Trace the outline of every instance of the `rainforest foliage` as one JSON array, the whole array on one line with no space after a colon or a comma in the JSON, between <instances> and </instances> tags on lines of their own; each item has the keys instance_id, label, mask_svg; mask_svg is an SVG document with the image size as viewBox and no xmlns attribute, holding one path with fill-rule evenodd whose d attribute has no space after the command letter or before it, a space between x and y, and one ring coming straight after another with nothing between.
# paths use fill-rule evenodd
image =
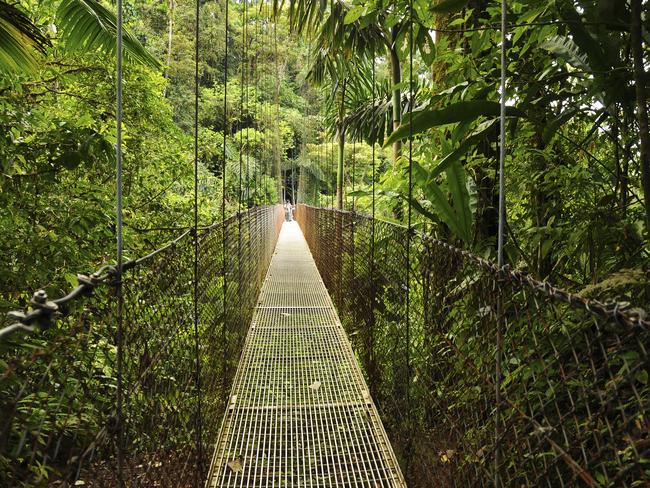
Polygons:
<instances>
[{"instance_id":1,"label":"rainforest foliage","mask_svg":"<svg viewBox=\"0 0 650 488\"><path fill-rule=\"evenodd\" d=\"M437 467L422 477L426 487L460 447L474 446L475 457L463 460L480 466L494 430L491 420L437 437L444 414L466 419L492 417L492 375L502 347L497 331L506 317L502 390L520 405L539 403L550 430L533 414L524 429L501 437L528 442L533 464L569 456L530 448L529 439L573 429L595 437L603 486L616 486L631 466L646 467L648 376L644 337L627 328L636 345L622 344L617 323L602 329L585 310L562 303L577 294L649 308L650 299L650 140L647 75L650 58L650 0L508 0L506 54L506 263L569 290L557 299L506 283L479 256L495 261L497 244L500 140L501 2L496 0L124 0L123 174L125 259L147 255L183 233L184 237L126 273L127 369L121 387L121 305L112 286L100 287L36 330L1 344L0 485L37 486L61 476L80 458L62 452L93 452L89 480L99 468L111 485L110 438L100 446L95 440L120 430L115 398L126 392L136 470L165 455L191 452L197 392L206 384L204 444L212 443L256 299L260 277L271 253L274 208L263 208L192 237L196 195L199 226L208 226L247 208L283 201L375 213L380 222L327 211L316 257L358 355L402 461L413 434L420 465ZM116 6L113 0L0 0L0 274L0 312L27 306L33 290L43 289L56 298L77 284L77 275L114 263L116 252ZM622 442L604 441L617 464L602 454L596 430ZM503 415L504 425L520 426L514 406ZM405 223L440 240L414 239ZM585 445L565 446L576 459L586 458ZM404 406L410 394L421 403L409 412ZM518 472L517 448L507 467ZM603 417L591 417L594 404ZM473 360L483 376L468 367Z\"/></svg>"},{"instance_id":2,"label":"rainforest foliage","mask_svg":"<svg viewBox=\"0 0 650 488\"><path fill-rule=\"evenodd\" d=\"M198 96L199 213L203 225L220 219L223 187L227 212L281 199L371 212L373 173L378 217L403 222L407 220L409 155L412 151L412 205L415 226L486 256L495 256L497 220L499 134L500 4L489 0L351 0L230 3L227 22L224 1L200 2ZM650 201L650 142L647 110L648 4L639 0L513 0L508 2L507 85L508 104L506 177L508 262L570 289L597 296L647 303ZM115 32L113 3L90 0L24 0L1 6L0 151L0 226L3 230L0 293L4 310L29 296L26 291L45 286L54 295L74 283L76 274L112 260L114 254ZM179 0L138 0L125 2L124 141L125 234L128 258L154 250L192 224L193 188L196 3Z\"/></svg>"}]
</instances>

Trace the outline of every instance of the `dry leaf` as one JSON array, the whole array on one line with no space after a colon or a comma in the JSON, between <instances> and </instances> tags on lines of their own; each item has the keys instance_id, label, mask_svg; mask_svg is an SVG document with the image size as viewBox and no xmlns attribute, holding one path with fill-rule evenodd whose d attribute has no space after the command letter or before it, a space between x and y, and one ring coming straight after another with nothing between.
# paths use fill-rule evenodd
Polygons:
<instances>
[{"instance_id":1,"label":"dry leaf","mask_svg":"<svg viewBox=\"0 0 650 488\"><path fill-rule=\"evenodd\" d=\"M439 453L440 455L440 461L443 463L449 463L450 461L446 454L447 453Z\"/></svg>"},{"instance_id":2,"label":"dry leaf","mask_svg":"<svg viewBox=\"0 0 650 488\"><path fill-rule=\"evenodd\" d=\"M227 465L234 473L238 473L242 471L243 467L243 461L241 457L238 457L228 462Z\"/></svg>"},{"instance_id":3,"label":"dry leaf","mask_svg":"<svg viewBox=\"0 0 650 488\"><path fill-rule=\"evenodd\" d=\"M320 381L316 381L312 384L311 384L309 388L313 391L316 392L320 389L321 385L321 383Z\"/></svg>"}]
</instances>

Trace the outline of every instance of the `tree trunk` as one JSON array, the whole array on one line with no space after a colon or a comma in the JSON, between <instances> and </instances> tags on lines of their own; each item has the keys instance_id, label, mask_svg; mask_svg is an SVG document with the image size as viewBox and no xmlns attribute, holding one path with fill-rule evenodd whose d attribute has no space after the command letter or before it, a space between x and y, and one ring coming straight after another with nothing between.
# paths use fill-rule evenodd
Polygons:
<instances>
[{"instance_id":1,"label":"tree trunk","mask_svg":"<svg viewBox=\"0 0 650 488\"><path fill-rule=\"evenodd\" d=\"M341 89L341 97L338 116L338 158L337 181L337 209L344 210L344 170L345 148L345 124L344 120L345 116L345 102L347 78L344 78Z\"/></svg>"},{"instance_id":2,"label":"tree trunk","mask_svg":"<svg viewBox=\"0 0 650 488\"><path fill-rule=\"evenodd\" d=\"M401 67L398 52L397 39L399 30L398 26L394 26L391 30L390 60L391 64L391 81L394 87L392 97L393 130L397 129L401 123L401 90L397 87L401 82ZM393 145L393 164L395 164L401 153L401 141L396 141Z\"/></svg>"},{"instance_id":3,"label":"tree trunk","mask_svg":"<svg viewBox=\"0 0 650 488\"><path fill-rule=\"evenodd\" d=\"M641 181L644 193L644 197L646 220L646 232L650 233L650 137L647 104L645 98L645 74L643 49L641 32L642 28L641 21L642 0L631 0L631 40L634 63L634 72L637 112L637 120L639 128Z\"/></svg>"}]
</instances>

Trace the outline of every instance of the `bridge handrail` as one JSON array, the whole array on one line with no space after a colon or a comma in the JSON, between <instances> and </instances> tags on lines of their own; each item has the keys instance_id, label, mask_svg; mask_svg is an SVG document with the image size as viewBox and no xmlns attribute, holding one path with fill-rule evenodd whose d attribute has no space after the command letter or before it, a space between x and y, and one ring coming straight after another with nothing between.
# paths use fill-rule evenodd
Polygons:
<instances>
[{"instance_id":1,"label":"bridge handrail","mask_svg":"<svg viewBox=\"0 0 650 488\"><path fill-rule=\"evenodd\" d=\"M51 327L53 317L58 313L65 314L65 307L70 303L93 292L97 286L110 284L116 279L117 269L115 265L104 265L92 274L77 274L77 280L79 284L64 296L50 300L43 288L36 290L30 299L31 309L27 311L18 309L7 312L7 316L13 323L0 329L0 341L4 340L18 332L26 332L31 333ZM122 266L122 272L129 271L147 262L159 254L173 248L189 236L194 236L194 229L190 228L166 244L143 256L126 261ZM246 214L259 208L273 207L269 205L250 208L233 214L224 221L217 221L210 225L197 227L199 231L210 231L218 227L231 223Z\"/></svg>"},{"instance_id":2,"label":"bridge handrail","mask_svg":"<svg viewBox=\"0 0 650 488\"><path fill-rule=\"evenodd\" d=\"M585 297L556 286L546 280L542 281L535 278L525 271L512 267L507 264L501 267L495 262L476 255L471 252L413 228L410 228L411 234L423 242L427 242L472 261L491 273L520 286L526 286L553 299L564 302L575 308L579 308L599 317L608 319L625 326L650 328L650 314L643 308L626 303L614 301L603 302L595 299ZM305 204L299 204L307 208L318 210L324 210L369 220L374 219L371 215L361 212L324 207L318 207ZM409 231L407 225L380 218L374 220Z\"/></svg>"}]
</instances>

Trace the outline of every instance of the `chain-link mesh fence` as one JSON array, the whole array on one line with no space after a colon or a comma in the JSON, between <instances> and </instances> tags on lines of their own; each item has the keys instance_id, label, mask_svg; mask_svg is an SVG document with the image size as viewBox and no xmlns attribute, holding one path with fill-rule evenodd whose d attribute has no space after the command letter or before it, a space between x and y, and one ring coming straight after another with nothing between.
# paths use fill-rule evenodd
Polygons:
<instances>
[{"instance_id":1,"label":"chain-link mesh fence","mask_svg":"<svg viewBox=\"0 0 650 488\"><path fill-rule=\"evenodd\" d=\"M433 238L409 232L407 228L354 213L298 206L297 217L367 376L368 382L410 486L540 486L550 487L591 486L631 487L650 486L650 459L649 323L643 310L582 299L507 268L499 269L496 265Z\"/></svg>"},{"instance_id":2,"label":"chain-link mesh fence","mask_svg":"<svg viewBox=\"0 0 650 488\"><path fill-rule=\"evenodd\" d=\"M256 207L199 231L196 242L198 275L196 301L194 291L195 240L189 231L168 246L144 258L125 264L122 278L123 316L122 348L118 354L116 279L111 267L90 276L82 276L74 298L51 301L36 293L33 310L26 315L14 314L10 318L18 323L0 333L0 486L83 486L98 487L131 486L202 486L239 355L264 274L270 261L283 217L281 206ZM116 401L120 374L123 403L120 423ZM16 329L35 328L35 334L7 333Z\"/></svg>"}]
</instances>

